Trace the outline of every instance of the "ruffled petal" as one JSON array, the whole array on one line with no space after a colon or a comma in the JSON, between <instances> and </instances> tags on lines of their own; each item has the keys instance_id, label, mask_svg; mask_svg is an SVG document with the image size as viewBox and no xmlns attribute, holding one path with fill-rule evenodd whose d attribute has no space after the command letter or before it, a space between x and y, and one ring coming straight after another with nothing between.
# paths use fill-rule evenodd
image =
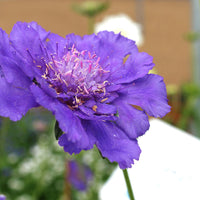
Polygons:
<instances>
[{"instance_id":1,"label":"ruffled petal","mask_svg":"<svg viewBox=\"0 0 200 200\"><path fill-rule=\"evenodd\" d=\"M80 109L80 110L74 112L75 115L81 119L87 120L91 120L104 121L108 121L106 120L111 121L116 121L117 117L112 115L97 115L93 114L95 115L90 115L86 114L86 112L82 106Z\"/></svg>"},{"instance_id":2,"label":"ruffled petal","mask_svg":"<svg viewBox=\"0 0 200 200\"><path fill-rule=\"evenodd\" d=\"M112 76L113 80L116 84L123 83L129 83L139 78L143 77L153 68L155 64L153 62L153 57L144 52L140 53L139 53L131 55L129 57L125 63L124 67Z\"/></svg>"},{"instance_id":3,"label":"ruffled petal","mask_svg":"<svg viewBox=\"0 0 200 200\"><path fill-rule=\"evenodd\" d=\"M121 88L123 87L119 84L113 84L106 87L106 89L107 92L113 92L117 91Z\"/></svg>"},{"instance_id":4,"label":"ruffled petal","mask_svg":"<svg viewBox=\"0 0 200 200\"><path fill-rule=\"evenodd\" d=\"M85 131L82 126L80 119L74 115L72 111L66 106L61 103L56 99L48 95L36 85L31 85L31 90L37 102L42 106L46 108L51 111L55 116L56 120L59 122L59 126L66 135L67 141L66 139L66 143L70 142L75 144L73 145L77 145L77 148L85 148L88 146L89 142L88 137Z\"/></svg>"},{"instance_id":5,"label":"ruffled petal","mask_svg":"<svg viewBox=\"0 0 200 200\"><path fill-rule=\"evenodd\" d=\"M148 117L145 113L146 112L142 111L136 109L132 106L125 103L121 101L115 101L114 104L116 106L118 114L118 117L116 121L117 126L118 126L126 133L129 138L134 139L144 134L149 128L149 124Z\"/></svg>"},{"instance_id":6,"label":"ruffled petal","mask_svg":"<svg viewBox=\"0 0 200 200\"><path fill-rule=\"evenodd\" d=\"M62 37L56 34L52 33L48 36L47 45L47 47L48 51L52 52L52 54L53 54L57 57L62 57L65 52L66 48L68 48L68 45L65 39L65 38Z\"/></svg>"},{"instance_id":7,"label":"ruffled petal","mask_svg":"<svg viewBox=\"0 0 200 200\"><path fill-rule=\"evenodd\" d=\"M63 147L64 151L72 155L73 153L76 154L80 153L83 150L88 150L92 148L94 143L92 145L91 139L87 145L85 145L81 140L74 142L73 142L69 139L68 134L64 133L66 134L61 135L58 141L58 144Z\"/></svg>"},{"instance_id":8,"label":"ruffled petal","mask_svg":"<svg viewBox=\"0 0 200 200\"><path fill-rule=\"evenodd\" d=\"M158 117L162 117L166 115L170 110L170 106L168 104L166 89L166 87L163 81L163 77L153 74L149 74L142 78L141 78L137 80L132 84L128 86L121 90L121 91L124 96L123 98L130 104L132 104L140 107L151 116Z\"/></svg>"},{"instance_id":9,"label":"ruffled petal","mask_svg":"<svg viewBox=\"0 0 200 200\"><path fill-rule=\"evenodd\" d=\"M116 92L112 92L112 94L111 95L107 95L109 96L104 98L100 101L102 102L103 101L105 103L110 103L119 97L119 96Z\"/></svg>"},{"instance_id":10,"label":"ruffled petal","mask_svg":"<svg viewBox=\"0 0 200 200\"><path fill-rule=\"evenodd\" d=\"M15 50L15 59L18 63L21 68L28 76L33 78L35 76L35 72L37 69L36 64L38 61L40 65L41 60L41 57L45 57L46 53L44 49L42 44L48 35L48 32L44 33L44 29L43 31L42 28L35 24L32 24L19 22L14 25L14 26L10 34L10 42L12 46Z\"/></svg>"},{"instance_id":11,"label":"ruffled petal","mask_svg":"<svg viewBox=\"0 0 200 200\"><path fill-rule=\"evenodd\" d=\"M74 44L76 48L77 46L79 43L79 42L83 41L82 40L81 36L77 35L76 35L73 33L66 35L65 39L66 39L67 48L68 47L72 47Z\"/></svg>"},{"instance_id":12,"label":"ruffled petal","mask_svg":"<svg viewBox=\"0 0 200 200\"><path fill-rule=\"evenodd\" d=\"M98 37L94 34L88 35L86 35L81 38L79 36L70 34L65 38L70 38L71 43L70 43L71 45L73 41L73 43L79 52L80 51L86 50L91 52L92 53L98 52L97 51L97 50L99 46L99 41Z\"/></svg>"},{"instance_id":13,"label":"ruffled petal","mask_svg":"<svg viewBox=\"0 0 200 200\"><path fill-rule=\"evenodd\" d=\"M92 118L95 113L95 111L91 108L87 107L83 105L80 105L79 107L80 111L81 111L87 115L88 116L92 116Z\"/></svg>"},{"instance_id":14,"label":"ruffled petal","mask_svg":"<svg viewBox=\"0 0 200 200\"><path fill-rule=\"evenodd\" d=\"M119 61L120 59L120 63L124 63L123 62L124 57L130 54L134 54L138 52L137 46L136 46L134 41L130 40L119 33L120 34L114 34L114 32L102 31L103 32L99 32L97 35L100 40L101 48L99 48L98 53L104 58L109 57L111 60L115 58L115 59Z\"/></svg>"},{"instance_id":15,"label":"ruffled petal","mask_svg":"<svg viewBox=\"0 0 200 200\"><path fill-rule=\"evenodd\" d=\"M0 54L4 56L7 56L9 53L9 39L7 33L1 29L0 30Z\"/></svg>"},{"instance_id":16,"label":"ruffled petal","mask_svg":"<svg viewBox=\"0 0 200 200\"><path fill-rule=\"evenodd\" d=\"M36 107L38 104L35 102L33 97L28 88L25 88L17 87L11 83L8 83L4 76L4 75L1 71L0 82L0 115L4 117L8 117L12 120L15 121L20 120L22 116L26 114L27 111L33 107Z\"/></svg>"},{"instance_id":17,"label":"ruffled petal","mask_svg":"<svg viewBox=\"0 0 200 200\"><path fill-rule=\"evenodd\" d=\"M105 71L109 71L112 75L118 72L118 70L123 70L123 60L127 55L132 54L136 54L138 51L137 47L135 44L135 42L124 37L120 34L114 34L113 32L103 31L97 34L87 35L82 38L79 37L73 34L68 35L67 34L66 39L68 38L68 42L70 47L73 43L74 44L78 51L86 50L92 53L96 54L96 56L100 58L99 62L102 67ZM101 78L101 80L108 78L109 73L105 73Z\"/></svg>"},{"instance_id":18,"label":"ruffled petal","mask_svg":"<svg viewBox=\"0 0 200 200\"><path fill-rule=\"evenodd\" d=\"M115 114L117 111L116 107L113 105L106 104L102 103L97 103L96 106L95 112L98 114Z\"/></svg>"},{"instance_id":19,"label":"ruffled petal","mask_svg":"<svg viewBox=\"0 0 200 200\"><path fill-rule=\"evenodd\" d=\"M85 129L89 135L89 136L91 140L95 140L96 145L101 152L103 157L109 158L110 162L118 162L120 167L120 168L124 169L130 167L134 163L134 159L138 160L140 155L141 151L138 145L137 140L132 140L127 137L126 134L113 123L109 122L91 121L87 121L87 123L83 123Z\"/></svg>"},{"instance_id":20,"label":"ruffled petal","mask_svg":"<svg viewBox=\"0 0 200 200\"><path fill-rule=\"evenodd\" d=\"M12 30L10 34L10 40L12 45L16 50L18 52L24 57L32 61L31 57L32 55L32 57L36 59L38 55L40 58L42 54L43 56L43 52L41 48L41 43L42 39L37 31L28 23L25 23L19 22L14 25ZM27 53L27 51L28 49L31 54L31 56Z\"/></svg>"},{"instance_id":21,"label":"ruffled petal","mask_svg":"<svg viewBox=\"0 0 200 200\"><path fill-rule=\"evenodd\" d=\"M29 23L28 23L35 31L36 29L36 31L39 35L42 41L45 41L48 37L50 33L51 32L47 31L35 22L34 21Z\"/></svg>"},{"instance_id":22,"label":"ruffled petal","mask_svg":"<svg viewBox=\"0 0 200 200\"><path fill-rule=\"evenodd\" d=\"M26 113L30 108L38 106L38 105L35 101L33 96L29 89L30 84L32 84L32 82L23 72L19 67L19 66L14 59L13 49L10 45L8 35L2 30L0 30L0 88L0 98L0 115L5 117L9 117L11 120L15 121L20 120L22 116L26 114Z\"/></svg>"},{"instance_id":23,"label":"ruffled petal","mask_svg":"<svg viewBox=\"0 0 200 200\"><path fill-rule=\"evenodd\" d=\"M76 154L80 153L82 149L82 148L77 146L77 143L74 143L69 140L67 135L66 133L64 134L59 137L58 144L63 147L65 152L67 152L72 155L73 153Z\"/></svg>"},{"instance_id":24,"label":"ruffled petal","mask_svg":"<svg viewBox=\"0 0 200 200\"><path fill-rule=\"evenodd\" d=\"M8 83L12 83L15 87L20 87L26 89L24 90L28 90L31 83L32 83L31 79L28 78L19 67L12 58L8 58L10 57L0 55L0 65L4 74L4 76L6 79Z\"/></svg>"},{"instance_id":25,"label":"ruffled petal","mask_svg":"<svg viewBox=\"0 0 200 200\"><path fill-rule=\"evenodd\" d=\"M135 44L135 42L126 38L119 33L120 34L114 34L114 32L102 31L97 34L98 37L100 41L98 50L96 52L97 54L100 58L100 63L104 69L110 72L108 78L105 73L104 78L108 80L113 80L113 75L114 77L116 72L118 75L118 73L123 70L123 65L124 59L127 55L136 54L138 51L137 47Z\"/></svg>"}]
</instances>

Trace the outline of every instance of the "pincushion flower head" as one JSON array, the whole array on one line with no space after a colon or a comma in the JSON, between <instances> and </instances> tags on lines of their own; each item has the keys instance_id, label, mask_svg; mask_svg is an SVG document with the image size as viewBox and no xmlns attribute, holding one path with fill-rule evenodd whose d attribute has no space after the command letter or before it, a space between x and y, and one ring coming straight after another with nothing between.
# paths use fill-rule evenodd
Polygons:
<instances>
[{"instance_id":1,"label":"pincushion flower head","mask_svg":"<svg viewBox=\"0 0 200 200\"><path fill-rule=\"evenodd\" d=\"M63 147L66 152L76 154L83 150L90 150L95 144L103 156L107 158L112 162L118 162L122 169L129 167L134 163L134 159L138 159L141 151L137 142L137 138L145 133L149 127L148 115L156 117L162 117L171 110L167 103L165 84L161 76L147 73L154 66L152 57L146 53L139 53L137 47L134 42L120 35L105 31L94 34L81 37L74 34L69 34L64 38L56 34L47 32L41 27L35 23L26 23L18 22L14 26L9 38L5 32L1 31L1 57L0 61L1 69L1 101L9 101L9 104L6 113L0 110L1 115L17 120L31 107L42 106L51 111L55 116L63 133L59 138L58 144Z\"/></svg>"}]
</instances>

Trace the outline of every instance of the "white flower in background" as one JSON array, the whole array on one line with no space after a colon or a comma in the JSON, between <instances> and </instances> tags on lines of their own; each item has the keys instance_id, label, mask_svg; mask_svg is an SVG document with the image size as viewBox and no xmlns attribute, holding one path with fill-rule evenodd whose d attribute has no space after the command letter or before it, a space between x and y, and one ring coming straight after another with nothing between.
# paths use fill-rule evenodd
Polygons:
<instances>
[{"instance_id":1,"label":"white flower in background","mask_svg":"<svg viewBox=\"0 0 200 200\"><path fill-rule=\"evenodd\" d=\"M14 153L10 153L10 155L9 153L7 158L9 162L9 163L14 164L19 160L19 156L18 156ZM1 199L0 198L0 200L1 200Z\"/></svg>"},{"instance_id":2,"label":"white flower in background","mask_svg":"<svg viewBox=\"0 0 200 200\"><path fill-rule=\"evenodd\" d=\"M65 168L65 159L63 159L64 154L61 154L62 150L61 148L58 149L55 144L51 144L53 149L49 149L49 145L48 141L49 139L45 137L41 137L39 142L38 143L38 144L33 147L32 148L30 152L31 156L23 161L19 167L18 172L22 175L27 175L31 177L36 180L40 180L40 184L42 184L41 181L45 182L52 182L55 178L61 174L64 174ZM57 140L53 142L57 144Z\"/></svg>"},{"instance_id":3,"label":"white flower in background","mask_svg":"<svg viewBox=\"0 0 200 200\"><path fill-rule=\"evenodd\" d=\"M22 195L16 198L16 200L33 200L33 198L29 195L25 194L23 195Z\"/></svg>"},{"instance_id":4,"label":"white flower in background","mask_svg":"<svg viewBox=\"0 0 200 200\"><path fill-rule=\"evenodd\" d=\"M11 188L13 190L22 190L24 187L24 183L19 179L17 179L13 177L8 181L8 185L10 189Z\"/></svg>"},{"instance_id":5,"label":"white flower in background","mask_svg":"<svg viewBox=\"0 0 200 200\"><path fill-rule=\"evenodd\" d=\"M141 46L142 45L144 41L142 31L142 26L139 24L135 22L128 16L124 14L119 14L117 15L112 15L105 17L105 18L102 22L95 24L94 30L96 34L97 33L100 31L104 31L105 30L109 31L113 31L116 33L122 32L121 33L122 35L136 42L137 46Z\"/></svg>"}]
</instances>

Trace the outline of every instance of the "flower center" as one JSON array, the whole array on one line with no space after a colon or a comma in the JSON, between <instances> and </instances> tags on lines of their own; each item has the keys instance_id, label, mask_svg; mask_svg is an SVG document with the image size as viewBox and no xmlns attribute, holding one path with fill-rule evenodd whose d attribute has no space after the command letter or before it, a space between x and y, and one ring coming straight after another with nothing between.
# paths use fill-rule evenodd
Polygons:
<instances>
[{"instance_id":1,"label":"flower center","mask_svg":"<svg viewBox=\"0 0 200 200\"><path fill-rule=\"evenodd\" d=\"M51 59L47 62L43 60L45 63L46 68L44 74L41 76L46 79L50 86L50 87L54 88L57 94L65 94L67 99L71 98L71 103L68 102L72 108L77 107L82 104L88 99L92 96L96 96L104 94L105 96L106 90L105 88L109 81L102 81L101 78L103 74L109 72L104 70L99 63L100 59L97 55L90 52L86 50L80 52L76 50L74 46L66 52L64 56L60 58L56 55L51 55Z\"/></svg>"}]
</instances>

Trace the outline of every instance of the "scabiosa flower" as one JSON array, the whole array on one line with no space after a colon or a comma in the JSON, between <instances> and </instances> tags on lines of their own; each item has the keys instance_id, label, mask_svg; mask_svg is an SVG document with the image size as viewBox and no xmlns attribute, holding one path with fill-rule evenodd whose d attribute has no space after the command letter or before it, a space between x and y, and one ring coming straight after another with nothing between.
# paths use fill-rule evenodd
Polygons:
<instances>
[{"instance_id":1,"label":"scabiosa flower","mask_svg":"<svg viewBox=\"0 0 200 200\"><path fill-rule=\"evenodd\" d=\"M64 38L56 34L46 32L39 26L35 23L24 23L18 22L13 28L9 40L9 44L15 52L15 62L18 65L10 67L10 63L8 63L8 67L4 66L8 72L14 70L20 73L26 74L25 78L29 81L26 86L29 95L33 95L33 101L51 111L54 115L64 133L59 139L58 144L63 147L66 152L76 154L83 150L92 149L95 144L100 151L103 157L107 157L112 162L118 162L122 169L129 167L134 163L134 159L138 159L141 151L137 142L137 138L145 133L149 127L148 115L156 117L162 117L171 110L167 103L165 84L161 76L147 73L153 68L153 58L146 53L139 53L137 47L134 42L120 35L105 31L94 34L81 37L74 34L69 34ZM16 96L9 93L12 98ZM19 105L21 109L24 105ZM23 99L27 98L26 94Z\"/></svg>"}]
</instances>

